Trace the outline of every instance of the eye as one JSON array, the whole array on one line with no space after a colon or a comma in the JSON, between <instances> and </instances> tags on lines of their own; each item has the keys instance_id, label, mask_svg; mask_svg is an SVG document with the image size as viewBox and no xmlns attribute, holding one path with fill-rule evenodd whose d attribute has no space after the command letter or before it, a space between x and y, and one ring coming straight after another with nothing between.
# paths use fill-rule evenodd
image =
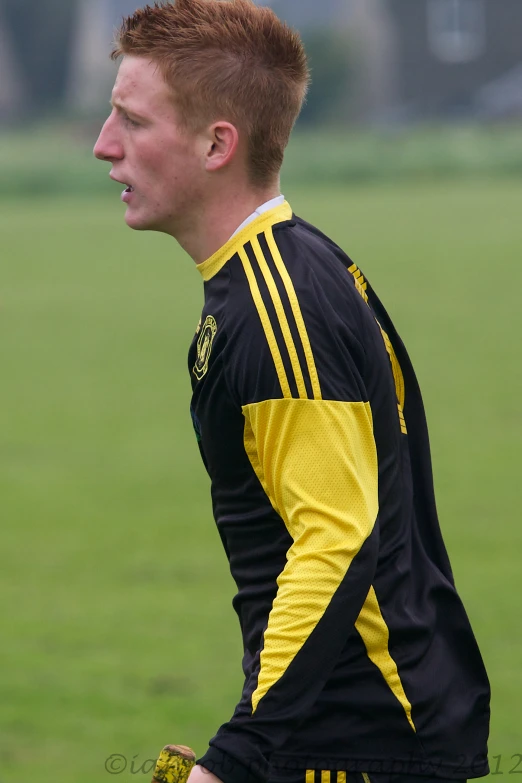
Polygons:
<instances>
[{"instance_id":1,"label":"eye","mask_svg":"<svg viewBox=\"0 0 522 783\"><path fill-rule=\"evenodd\" d=\"M123 117L126 124L132 127L139 127L140 124L136 121L131 119L128 115L124 114Z\"/></svg>"}]
</instances>

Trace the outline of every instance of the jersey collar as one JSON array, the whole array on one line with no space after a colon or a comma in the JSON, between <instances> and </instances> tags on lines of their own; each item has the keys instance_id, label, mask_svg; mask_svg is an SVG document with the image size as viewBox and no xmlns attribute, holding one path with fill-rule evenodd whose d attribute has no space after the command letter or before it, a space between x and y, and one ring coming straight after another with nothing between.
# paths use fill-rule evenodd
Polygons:
<instances>
[{"instance_id":1,"label":"jersey collar","mask_svg":"<svg viewBox=\"0 0 522 783\"><path fill-rule=\"evenodd\" d=\"M204 280L207 281L214 277L231 258L249 241L267 229L279 223L287 221L292 218L292 209L286 200L282 205L278 206L263 213L234 236L208 259L197 266Z\"/></svg>"}]
</instances>

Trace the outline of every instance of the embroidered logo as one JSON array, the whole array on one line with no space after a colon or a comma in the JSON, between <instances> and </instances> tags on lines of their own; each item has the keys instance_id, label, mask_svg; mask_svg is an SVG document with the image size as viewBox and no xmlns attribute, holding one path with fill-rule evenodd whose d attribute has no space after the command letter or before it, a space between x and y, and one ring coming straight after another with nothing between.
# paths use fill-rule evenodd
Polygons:
<instances>
[{"instance_id":1,"label":"embroidered logo","mask_svg":"<svg viewBox=\"0 0 522 783\"><path fill-rule=\"evenodd\" d=\"M193 369L194 374L198 380L202 379L208 371L208 365L213 343L217 330L217 324L213 316L208 315L201 329L197 343L197 356L195 365Z\"/></svg>"}]
</instances>

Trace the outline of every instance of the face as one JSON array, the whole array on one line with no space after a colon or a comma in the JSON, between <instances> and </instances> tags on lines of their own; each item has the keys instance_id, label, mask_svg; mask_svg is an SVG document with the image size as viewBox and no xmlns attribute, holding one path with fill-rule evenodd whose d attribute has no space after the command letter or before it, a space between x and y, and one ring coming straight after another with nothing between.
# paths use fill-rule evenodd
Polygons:
<instances>
[{"instance_id":1,"label":"face","mask_svg":"<svg viewBox=\"0 0 522 783\"><path fill-rule=\"evenodd\" d=\"M155 230L175 235L180 226L196 210L204 190L206 174L202 139L188 133L180 128L171 92L157 66L142 57L126 56L121 63L112 96L113 109L102 130L94 150L96 158L112 163L111 178L126 187L121 199L127 204L126 222L131 228L139 230Z\"/></svg>"}]
</instances>

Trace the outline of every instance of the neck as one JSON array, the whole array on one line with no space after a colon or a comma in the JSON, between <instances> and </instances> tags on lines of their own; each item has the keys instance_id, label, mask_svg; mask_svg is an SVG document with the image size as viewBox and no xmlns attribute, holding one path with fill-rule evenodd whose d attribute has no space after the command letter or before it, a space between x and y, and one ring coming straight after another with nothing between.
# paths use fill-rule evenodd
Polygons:
<instances>
[{"instance_id":1,"label":"neck","mask_svg":"<svg viewBox=\"0 0 522 783\"><path fill-rule=\"evenodd\" d=\"M172 234L181 246L198 265L209 258L226 243L241 224L245 220L260 206L266 202L280 195L280 184L278 179L273 185L265 189L255 190L249 188L237 189L224 198L220 196L211 200L202 206L196 214L191 215L191 219L186 221L183 228L179 228Z\"/></svg>"}]
</instances>

